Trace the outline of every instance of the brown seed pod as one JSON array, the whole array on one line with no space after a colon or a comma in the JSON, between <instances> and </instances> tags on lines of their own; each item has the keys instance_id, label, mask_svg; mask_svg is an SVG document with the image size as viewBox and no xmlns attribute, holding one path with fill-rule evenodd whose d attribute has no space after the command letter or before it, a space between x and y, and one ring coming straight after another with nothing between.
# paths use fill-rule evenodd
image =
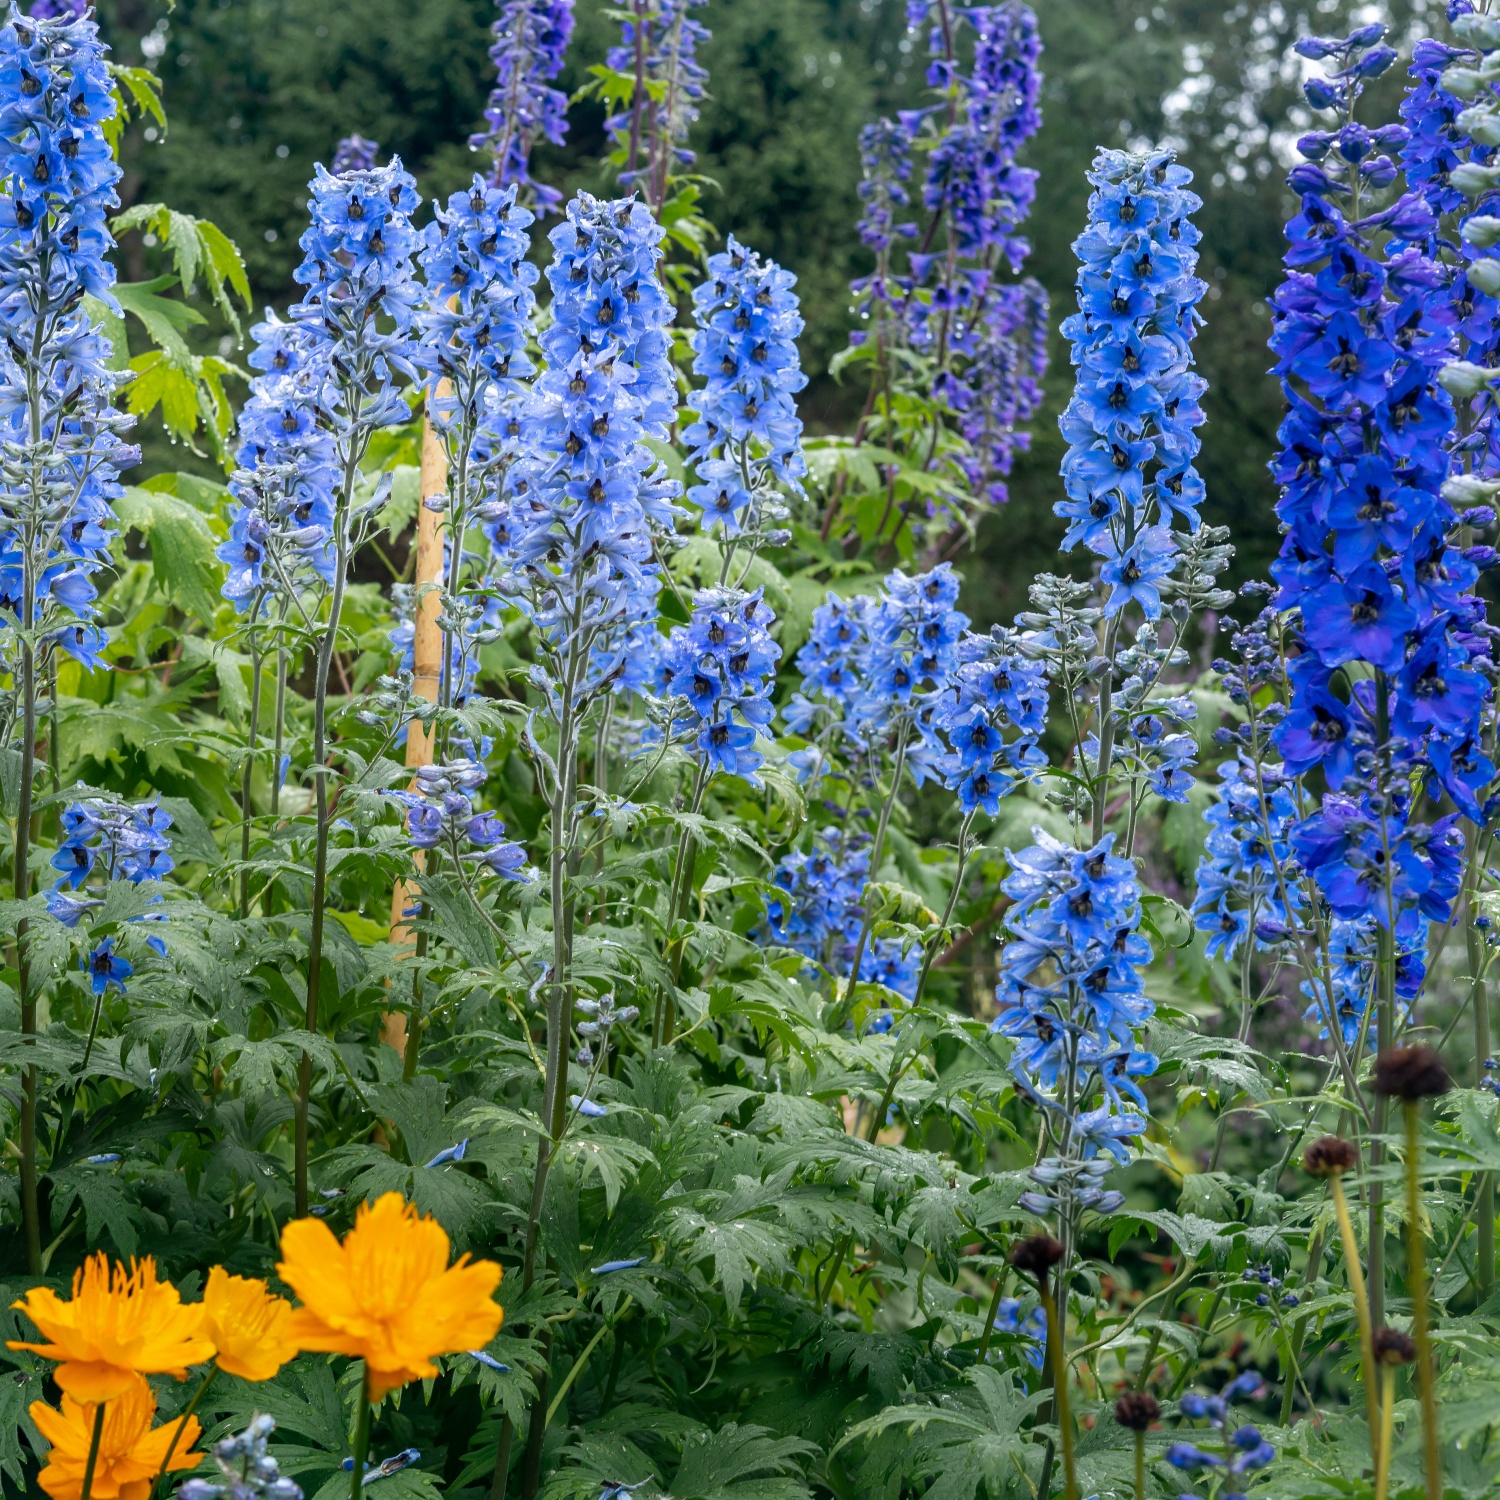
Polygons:
<instances>
[{"instance_id":1,"label":"brown seed pod","mask_svg":"<svg viewBox=\"0 0 1500 1500\"><path fill-rule=\"evenodd\" d=\"M1009 1256L1010 1264L1018 1270L1043 1278L1064 1256L1064 1247L1056 1240L1044 1234L1029 1237L1018 1242L1012 1246Z\"/></svg>"},{"instance_id":2,"label":"brown seed pod","mask_svg":"<svg viewBox=\"0 0 1500 1500\"><path fill-rule=\"evenodd\" d=\"M1148 1392L1132 1390L1123 1393L1117 1400L1114 1407L1114 1416L1117 1423L1123 1427L1136 1432L1145 1432L1159 1416L1161 1410L1158 1400Z\"/></svg>"},{"instance_id":3,"label":"brown seed pod","mask_svg":"<svg viewBox=\"0 0 1500 1500\"><path fill-rule=\"evenodd\" d=\"M1358 1161L1358 1153L1354 1143L1336 1136L1326 1135L1314 1140L1306 1150L1303 1163L1305 1169L1310 1175L1320 1178L1337 1177L1354 1169Z\"/></svg>"},{"instance_id":4,"label":"brown seed pod","mask_svg":"<svg viewBox=\"0 0 1500 1500\"><path fill-rule=\"evenodd\" d=\"M1416 1346L1411 1337L1400 1331L1386 1326L1374 1331L1372 1339L1374 1359L1378 1365L1402 1365L1411 1363L1416 1357Z\"/></svg>"},{"instance_id":5,"label":"brown seed pod","mask_svg":"<svg viewBox=\"0 0 1500 1500\"><path fill-rule=\"evenodd\" d=\"M1392 1048L1384 1051L1376 1058L1373 1085L1377 1093L1410 1102L1447 1093L1452 1087L1452 1080L1438 1053L1432 1048L1419 1044Z\"/></svg>"}]
</instances>

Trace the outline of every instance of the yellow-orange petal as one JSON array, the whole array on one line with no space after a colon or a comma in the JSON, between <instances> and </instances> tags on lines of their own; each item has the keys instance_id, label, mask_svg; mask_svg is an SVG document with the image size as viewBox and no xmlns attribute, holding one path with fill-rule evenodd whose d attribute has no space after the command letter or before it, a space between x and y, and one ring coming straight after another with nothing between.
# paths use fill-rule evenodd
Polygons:
<instances>
[{"instance_id":1,"label":"yellow-orange petal","mask_svg":"<svg viewBox=\"0 0 1500 1500\"><path fill-rule=\"evenodd\" d=\"M174 1420L152 1430L154 1399L144 1380L139 1379L104 1407L104 1419L91 1492L92 1500L143 1500L176 1437L169 1470L196 1469L202 1457L190 1451L202 1432L195 1416L180 1424ZM97 1408L93 1403L80 1403L65 1394L59 1411L39 1402L32 1404L29 1414L52 1448L37 1480L52 1500L80 1500Z\"/></svg>"},{"instance_id":2,"label":"yellow-orange petal","mask_svg":"<svg viewBox=\"0 0 1500 1500\"><path fill-rule=\"evenodd\" d=\"M215 1345L219 1369L253 1382L268 1380L298 1353L298 1342L290 1335L291 1304L272 1294L263 1280L233 1276L217 1265L210 1270L204 1296L203 1334Z\"/></svg>"},{"instance_id":3,"label":"yellow-orange petal","mask_svg":"<svg viewBox=\"0 0 1500 1500\"><path fill-rule=\"evenodd\" d=\"M394 1192L358 1210L355 1224L341 1244L316 1220L297 1221L283 1232L281 1274L304 1303L293 1315L289 1331L304 1349L351 1354L365 1359L372 1393L377 1397L407 1382L437 1374L434 1356L485 1345L499 1328L503 1314L491 1295L500 1279L500 1267L490 1262L470 1263L466 1256L450 1267L450 1241L437 1220L422 1216Z\"/></svg>"}]
</instances>

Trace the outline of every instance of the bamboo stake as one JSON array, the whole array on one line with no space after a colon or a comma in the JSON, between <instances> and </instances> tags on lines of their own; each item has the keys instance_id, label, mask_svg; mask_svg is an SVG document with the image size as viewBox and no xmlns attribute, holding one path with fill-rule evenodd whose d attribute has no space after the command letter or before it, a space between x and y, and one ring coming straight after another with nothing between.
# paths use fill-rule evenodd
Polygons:
<instances>
[{"instance_id":1,"label":"bamboo stake","mask_svg":"<svg viewBox=\"0 0 1500 1500\"><path fill-rule=\"evenodd\" d=\"M426 499L447 492L448 466L443 448L429 420L424 422L420 475L414 590L417 594L413 653L414 695L436 704L440 689L443 635L438 623L441 605L440 586L443 568L443 513L427 508ZM413 881L398 881L392 896L390 932L392 942L409 948L416 940L405 914L416 899L417 887ZM406 765L412 769L432 764L434 752L433 735L414 721L407 732ZM392 1010L382 1017L382 1040L404 1057L407 1039L406 1013ZM425 868L424 851L416 850L413 855L418 872ZM446 394L444 381L438 394Z\"/></svg>"}]
</instances>

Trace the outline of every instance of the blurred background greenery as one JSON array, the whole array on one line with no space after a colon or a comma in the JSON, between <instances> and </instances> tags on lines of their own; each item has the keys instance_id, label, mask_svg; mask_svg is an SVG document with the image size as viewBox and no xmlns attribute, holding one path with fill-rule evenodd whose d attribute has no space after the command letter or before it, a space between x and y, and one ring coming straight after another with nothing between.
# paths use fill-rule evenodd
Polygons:
<instances>
[{"instance_id":1,"label":"blurred background greenery","mask_svg":"<svg viewBox=\"0 0 1500 1500\"><path fill-rule=\"evenodd\" d=\"M1299 34L1382 17L1403 37L1442 27L1441 5L1403 0L1388 8L1337 0L1047 0L1037 6L1045 49L1044 127L1022 158L1041 171L1029 268L1053 295L1054 362L1031 453L1019 461L1009 505L987 517L970 560L966 604L980 625L1014 614L1035 571L1057 567L1056 477L1063 446L1054 424L1072 382L1056 324L1070 308L1074 264L1069 245L1084 220L1088 164L1096 147L1170 141L1195 173L1203 197L1201 273L1209 283L1198 365L1210 383L1202 470L1208 486L1207 519L1234 527L1240 578L1262 574L1276 547L1272 489L1265 468L1282 408L1265 345L1288 205L1282 179L1293 139L1305 125L1289 43ZM162 201L216 222L240 244L259 304L287 305L305 214L305 182L339 137L355 130L401 156L427 197L448 193L479 164L467 146L493 79L487 52L494 0L176 0L98 0L102 29L122 62L146 63L162 75L169 132L133 126L124 149L124 202ZM922 99L924 40L906 35L904 0L711 0L699 14L714 34L704 53L711 91L694 134L709 218L797 272L807 321L805 419L815 431L850 427L864 395L827 377L828 358L846 344L850 279L868 267L858 236L858 130L866 120ZM602 108L587 100L574 105L567 149L538 151L539 177L568 187L604 191ZM578 21L563 87L576 90L619 32L602 0L577 0ZM153 272L153 249L134 234L122 246L126 279ZM1403 75L1393 68L1372 102L1370 119L1392 118Z\"/></svg>"}]
</instances>

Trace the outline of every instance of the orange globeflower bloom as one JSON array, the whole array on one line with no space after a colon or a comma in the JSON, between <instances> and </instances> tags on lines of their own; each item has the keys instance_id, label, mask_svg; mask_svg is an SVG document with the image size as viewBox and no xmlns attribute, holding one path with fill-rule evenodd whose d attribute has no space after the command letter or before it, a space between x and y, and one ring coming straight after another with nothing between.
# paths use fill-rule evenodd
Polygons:
<instances>
[{"instance_id":1,"label":"orange globeflower bloom","mask_svg":"<svg viewBox=\"0 0 1500 1500\"><path fill-rule=\"evenodd\" d=\"M233 1276L217 1265L210 1270L204 1295L202 1333L216 1347L218 1367L227 1373L255 1382L271 1379L283 1365L295 1357L300 1347L288 1331L293 1310L289 1302L272 1294L263 1280Z\"/></svg>"},{"instance_id":2,"label":"orange globeflower bloom","mask_svg":"<svg viewBox=\"0 0 1500 1500\"><path fill-rule=\"evenodd\" d=\"M71 1301L65 1301L49 1288L33 1288L12 1307L23 1309L51 1343L9 1342L8 1348L28 1350L61 1362L54 1376L59 1386L77 1401L109 1402L132 1386L140 1374L168 1373L185 1379L188 1366L211 1359L214 1346L201 1336L202 1308L183 1304L175 1287L157 1280L154 1261L150 1257L111 1269L103 1253L92 1256L74 1276Z\"/></svg>"},{"instance_id":3,"label":"orange globeflower bloom","mask_svg":"<svg viewBox=\"0 0 1500 1500\"><path fill-rule=\"evenodd\" d=\"M312 1217L295 1221L285 1227L280 1243L285 1257L277 1271L303 1302L292 1314L290 1333L304 1350L343 1353L365 1359L372 1401L409 1381L439 1374L431 1359L437 1355L484 1347L499 1329L504 1314L491 1297L501 1278L501 1267L490 1261L469 1262L467 1254L449 1267L450 1241L435 1219L421 1216L394 1191L358 1209L354 1226L341 1245L324 1223Z\"/></svg>"},{"instance_id":4,"label":"orange globeflower bloom","mask_svg":"<svg viewBox=\"0 0 1500 1500\"><path fill-rule=\"evenodd\" d=\"M91 1488L91 1500L146 1500L180 1425L183 1430L167 1467L171 1471L196 1469L203 1455L189 1451L202 1433L197 1418L190 1416L183 1425L178 1418L153 1429L154 1399L145 1381L137 1375L129 1386L106 1404L100 1443ZM30 1406L30 1416L52 1447L38 1478L39 1485L52 1500L80 1500L97 1411L96 1405L81 1403L64 1393L59 1411L38 1400Z\"/></svg>"}]
</instances>

